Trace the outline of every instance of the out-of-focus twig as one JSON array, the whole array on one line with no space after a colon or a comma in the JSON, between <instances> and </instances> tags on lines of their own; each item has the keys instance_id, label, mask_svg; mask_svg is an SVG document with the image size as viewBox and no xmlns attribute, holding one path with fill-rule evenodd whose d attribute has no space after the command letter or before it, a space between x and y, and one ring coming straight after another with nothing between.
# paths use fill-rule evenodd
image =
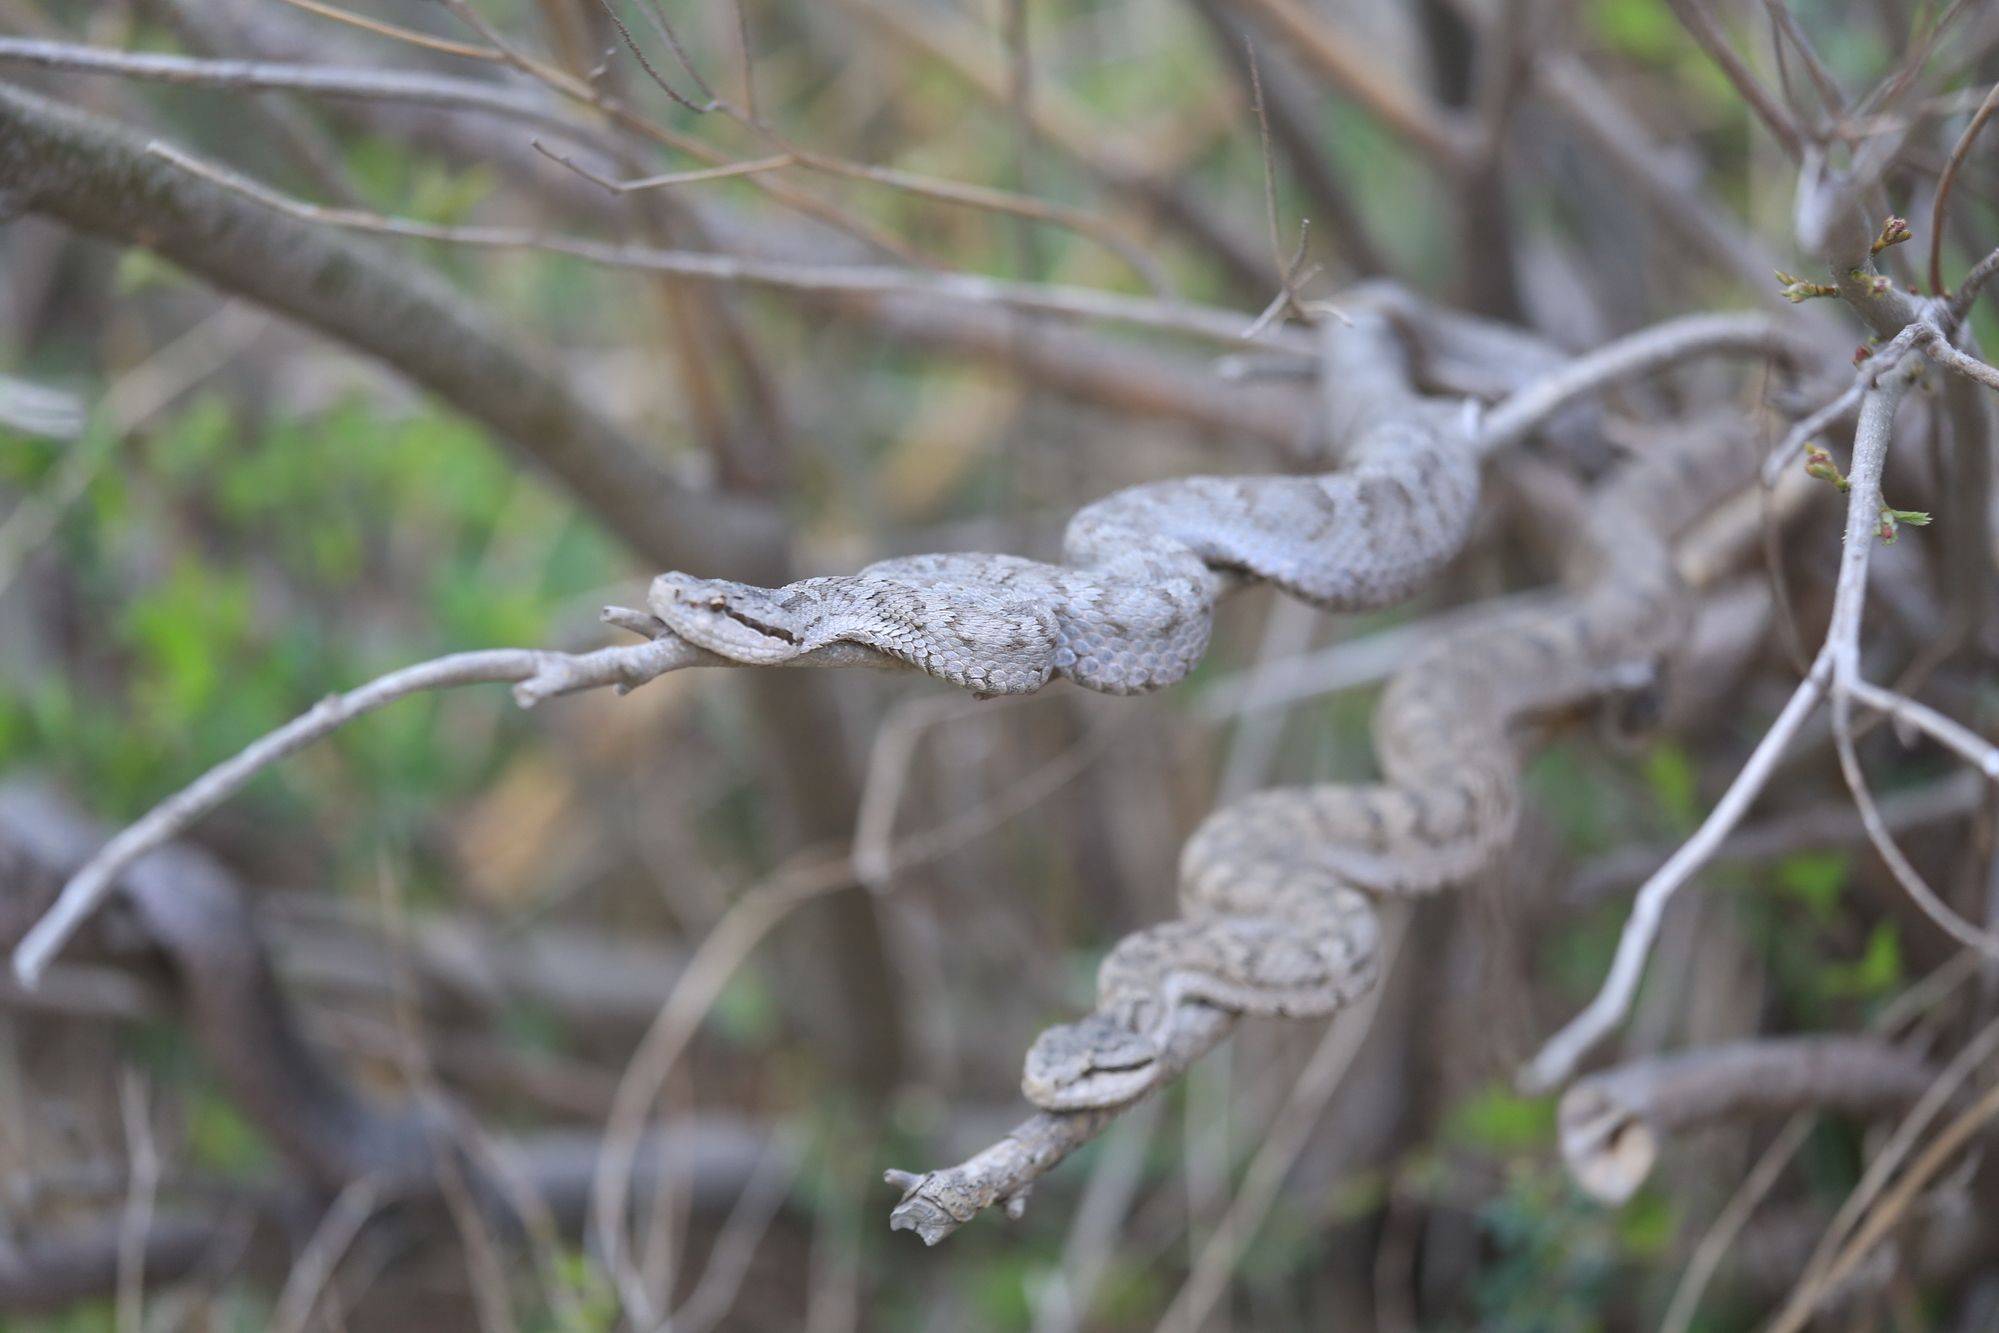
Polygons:
<instances>
[{"instance_id":1,"label":"out-of-focus twig","mask_svg":"<svg viewBox=\"0 0 1999 1333\"><path fill-rule=\"evenodd\" d=\"M1296 0L1234 0L1238 8L1280 34L1303 61L1439 167L1453 173L1468 163L1473 138L1469 130L1385 69L1376 56L1364 51L1362 44L1335 30L1324 16Z\"/></svg>"},{"instance_id":2,"label":"out-of-focus twig","mask_svg":"<svg viewBox=\"0 0 1999 1333\"><path fill-rule=\"evenodd\" d=\"M1794 161L1801 155L1802 141L1799 132L1789 113L1771 94L1735 50L1701 0L1667 0L1682 25L1730 82L1746 104Z\"/></svg>"},{"instance_id":3,"label":"out-of-focus twig","mask_svg":"<svg viewBox=\"0 0 1999 1333\"><path fill-rule=\"evenodd\" d=\"M1185 302L1129 296L1093 289L1007 281L974 275L849 266L814 266L608 243L511 227L450 226L353 210L324 208L295 200L247 178L157 142L149 146L152 155L194 177L218 186L288 217L332 227L486 248L544 250L611 266L819 294L918 295L934 299L999 305L1041 313L1126 322L1228 343L1241 343L1247 317Z\"/></svg>"},{"instance_id":4,"label":"out-of-focus twig","mask_svg":"<svg viewBox=\"0 0 1999 1333\"><path fill-rule=\"evenodd\" d=\"M722 558L778 576L787 557L779 517L768 505L735 497L695 494L658 460L656 451L616 427L561 374L548 354L523 343L431 272L257 205L146 154L143 141L118 125L10 87L0 87L0 183L17 207L128 245L143 245L224 290L232 291L380 360L507 440L555 476L625 541L661 567Z\"/></svg>"},{"instance_id":5,"label":"out-of-focus twig","mask_svg":"<svg viewBox=\"0 0 1999 1333\"><path fill-rule=\"evenodd\" d=\"M1940 296L1945 293L1942 276L1942 247L1950 197L1958 175L1984 125L1999 109L1999 83L1995 83L1977 107L1953 148L1938 182L1932 208L1928 276L1932 294Z\"/></svg>"},{"instance_id":6,"label":"out-of-focus twig","mask_svg":"<svg viewBox=\"0 0 1999 1333\"><path fill-rule=\"evenodd\" d=\"M1715 1122L1785 1115L1815 1107L1870 1114L1912 1103L1930 1085L1935 1073L1920 1057L1876 1038L1831 1036L1761 1040L1704 1048L1622 1065L1578 1080L1560 1102L1560 1144L1572 1175L1595 1197L1617 1204L1629 1198L1649 1174L1664 1138Z\"/></svg>"},{"instance_id":7,"label":"out-of-focus twig","mask_svg":"<svg viewBox=\"0 0 1999 1333\"><path fill-rule=\"evenodd\" d=\"M549 104L547 98L493 82L425 72L344 67L285 62L185 56L170 53L120 51L42 40L0 37L0 65L18 65L84 74L97 74L240 92L280 91L334 98L377 99L476 111L527 123L577 142L608 146L604 135Z\"/></svg>"},{"instance_id":8,"label":"out-of-focus twig","mask_svg":"<svg viewBox=\"0 0 1999 1333\"><path fill-rule=\"evenodd\" d=\"M127 867L174 837L269 766L360 717L416 693L478 683L552 684L555 693L617 685L629 688L668 670L696 662L700 651L672 637L578 656L534 650L497 650L452 655L390 673L347 693L333 696L213 768L114 837L71 877L56 903L21 940L14 953L14 969L23 981L33 985L65 942L106 897Z\"/></svg>"}]
</instances>

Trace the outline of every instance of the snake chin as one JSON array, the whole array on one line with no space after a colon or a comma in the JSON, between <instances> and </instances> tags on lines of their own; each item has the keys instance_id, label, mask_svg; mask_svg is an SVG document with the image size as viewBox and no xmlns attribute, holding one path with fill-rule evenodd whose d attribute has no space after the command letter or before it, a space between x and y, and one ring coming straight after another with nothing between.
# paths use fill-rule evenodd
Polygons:
<instances>
[{"instance_id":1,"label":"snake chin","mask_svg":"<svg viewBox=\"0 0 1999 1333\"><path fill-rule=\"evenodd\" d=\"M798 636L782 623L784 612L769 602L769 590L725 580L700 579L672 571L655 578L648 591L648 608L675 634L698 647L735 660L754 663L782 660L796 655L802 650Z\"/></svg>"},{"instance_id":2,"label":"snake chin","mask_svg":"<svg viewBox=\"0 0 1999 1333\"><path fill-rule=\"evenodd\" d=\"M1161 1050L1154 1039L1101 1012L1076 1022L1047 1029L1036 1041L1026 1057L1021 1086L1026 1099L1049 1111L1072 1111L1120 1105L1143 1095L1166 1077Z\"/></svg>"}]
</instances>

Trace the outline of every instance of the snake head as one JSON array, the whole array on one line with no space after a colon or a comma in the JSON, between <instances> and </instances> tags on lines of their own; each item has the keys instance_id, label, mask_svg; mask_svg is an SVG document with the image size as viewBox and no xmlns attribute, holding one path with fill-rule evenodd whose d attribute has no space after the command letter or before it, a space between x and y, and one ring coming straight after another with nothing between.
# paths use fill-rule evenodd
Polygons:
<instances>
[{"instance_id":1,"label":"snake head","mask_svg":"<svg viewBox=\"0 0 1999 1333\"><path fill-rule=\"evenodd\" d=\"M659 575L649 587L647 606L677 636L696 646L742 663L763 664L787 660L805 651L794 610L783 602L783 592L726 580L700 579L683 573L671 572Z\"/></svg>"},{"instance_id":2,"label":"snake head","mask_svg":"<svg viewBox=\"0 0 1999 1333\"><path fill-rule=\"evenodd\" d=\"M1049 1028L1034 1043L1025 1059L1021 1090L1030 1101L1049 1111L1070 1111L1120 1105L1150 1090L1164 1076L1163 1053L1155 1039L1134 1029L1118 1017L1099 1012L1078 1021Z\"/></svg>"}]
</instances>

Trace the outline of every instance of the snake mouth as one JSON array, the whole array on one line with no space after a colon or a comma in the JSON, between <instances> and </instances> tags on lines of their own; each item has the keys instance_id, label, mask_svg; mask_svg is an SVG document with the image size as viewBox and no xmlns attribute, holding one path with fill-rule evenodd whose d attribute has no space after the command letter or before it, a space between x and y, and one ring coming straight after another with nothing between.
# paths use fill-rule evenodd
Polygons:
<instances>
[{"instance_id":1,"label":"snake mouth","mask_svg":"<svg viewBox=\"0 0 1999 1333\"><path fill-rule=\"evenodd\" d=\"M1134 1048L1119 1050L1098 1051L1092 1054L1091 1063L1094 1070L1106 1072L1124 1072L1143 1068L1153 1063L1157 1057L1156 1052Z\"/></svg>"},{"instance_id":2,"label":"snake mouth","mask_svg":"<svg viewBox=\"0 0 1999 1333\"><path fill-rule=\"evenodd\" d=\"M715 590L717 585L709 584L705 589L700 581L685 580L684 576L664 575L656 582L651 602L656 615L684 636L708 646L720 646L721 641L740 637L723 631L717 618L732 622L761 639L795 648L801 645L801 636L786 627L760 618L743 609L726 592ZM660 584L668 585L667 595L661 596Z\"/></svg>"},{"instance_id":3,"label":"snake mouth","mask_svg":"<svg viewBox=\"0 0 1999 1333\"><path fill-rule=\"evenodd\" d=\"M1160 1050L1150 1039L1100 1012L1045 1032L1029 1052L1023 1069L1022 1090L1029 1100L1049 1111L1071 1111L1126 1103L1151 1090L1160 1080L1163 1070Z\"/></svg>"},{"instance_id":4,"label":"snake mouth","mask_svg":"<svg viewBox=\"0 0 1999 1333\"><path fill-rule=\"evenodd\" d=\"M780 626L761 621L718 598L707 603L709 609L717 611L754 632L796 647L800 641L796 634Z\"/></svg>"},{"instance_id":5,"label":"snake mouth","mask_svg":"<svg viewBox=\"0 0 1999 1333\"><path fill-rule=\"evenodd\" d=\"M1022 1091L1030 1102L1049 1112L1073 1112L1125 1105L1154 1090L1161 1080L1163 1072L1158 1060L1143 1060L1128 1066L1114 1066L1094 1062L1087 1072L1065 1076L1030 1069L1022 1079Z\"/></svg>"}]
</instances>

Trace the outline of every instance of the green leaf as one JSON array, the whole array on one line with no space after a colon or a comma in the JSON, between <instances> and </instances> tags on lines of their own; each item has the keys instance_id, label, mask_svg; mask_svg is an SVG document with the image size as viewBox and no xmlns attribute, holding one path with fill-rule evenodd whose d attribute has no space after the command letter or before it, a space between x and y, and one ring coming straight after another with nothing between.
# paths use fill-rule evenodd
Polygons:
<instances>
[{"instance_id":1,"label":"green leaf","mask_svg":"<svg viewBox=\"0 0 1999 1333\"><path fill-rule=\"evenodd\" d=\"M1667 7L1653 0L1600 0L1587 9L1589 24L1600 41L1618 53L1650 61L1668 59L1678 54L1686 42L1684 35Z\"/></svg>"},{"instance_id":2,"label":"green leaf","mask_svg":"<svg viewBox=\"0 0 1999 1333\"><path fill-rule=\"evenodd\" d=\"M227 1099L210 1089L202 1088L190 1095L187 1130L190 1157L198 1166L231 1175L251 1175L268 1168L272 1153L262 1136Z\"/></svg>"},{"instance_id":3,"label":"green leaf","mask_svg":"<svg viewBox=\"0 0 1999 1333\"><path fill-rule=\"evenodd\" d=\"M1684 748L1669 742L1662 742L1651 749L1645 759L1645 775L1658 807L1676 830L1689 831L1699 823L1698 781L1695 766Z\"/></svg>"},{"instance_id":4,"label":"green leaf","mask_svg":"<svg viewBox=\"0 0 1999 1333\"><path fill-rule=\"evenodd\" d=\"M1883 920L1871 933L1860 958L1849 964L1828 966L1825 979L1827 992L1833 996L1866 999L1879 998L1899 988L1902 982L1903 970L1897 923Z\"/></svg>"},{"instance_id":5,"label":"green leaf","mask_svg":"<svg viewBox=\"0 0 1999 1333\"><path fill-rule=\"evenodd\" d=\"M1841 850L1817 850L1795 853L1785 858L1777 866L1777 885L1782 892L1801 901L1815 920L1824 923L1832 920L1850 875L1850 858Z\"/></svg>"},{"instance_id":6,"label":"green leaf","mask_svg":"<svg viewBox=\"0 0 1999 1333\"><path fill-rule=\"evenodd\" d=\"M1553 1142L1555 1123L1555 1105L1553 1097L1523 1097L1495 1083L1459 1103L1448 1115L1443 1132L1447 1141L1503 1155L1539 1149Z\"/></svg>"},{"instance_id":7,"label":"green leaf","mask_svg":"<svg viewBox=\"0 0 1999 1333\"><path fill-rule=\"evenodd\" d=\"M716 1030L728 1041L743 1046L758 1046L772 1039L779 1027L777 1003L769 986L760 975L747 971L738 973L721 991L711 1011Z\"/></svg>"},{"instance_id":8,"label":"green leaf","mask_svg":"<svg viewBox=\"0 0 1999 1333\"><path fill-rule=\"evenodd\" d=\"M1634 1259L1662 1258L1667 1254L1680 1230L1681 1217L1666 1194L1648 1189L1641 1192L1617 1211L1616 1228L1622 1246Z\"/></svg>"}]
</instances>

